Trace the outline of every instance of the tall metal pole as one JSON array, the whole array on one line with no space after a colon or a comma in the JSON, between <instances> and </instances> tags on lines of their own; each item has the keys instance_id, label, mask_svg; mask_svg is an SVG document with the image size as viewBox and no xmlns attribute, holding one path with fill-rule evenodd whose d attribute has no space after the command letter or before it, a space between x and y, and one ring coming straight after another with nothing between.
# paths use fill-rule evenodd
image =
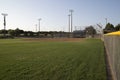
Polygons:
<instances>
[{"instance_id":1,"label":"tall metal pole","mask_svg":"<svg viewBox=\"0 0 120 80\"><path fill-rule=\"evenodd\" d=\"M42 18L38 19L39 23L39 30L38 34L40 37L40 23L41 19Z\"/></svg>"},{"instance_id":2,"label":"tall metal pole","mask_svg":"<svg viewBox=\"0 0 120 80\"><path fill-rule=\"evenodd\" d=\"M42 18L38 19L39 23L39 33L40 31L40 23L41 19Z\"/></svg>"},{"instance_id":3,"label":"tall metal pole","mask_svg":"<svg viewBox=\"0 0 120 80\"><path fill-rule=\"evenodd\" d=\"M70 32L70 15L68 15L68 32Z\"/></svg>"},{"instance_id":4,"label":"tall metal pole","mask_svg":"<svg viewBox=\"0 0 120 80\"><path fill-rule=\"evenodd\" d=\"M6 35L6 30L5 32L6 28L6 16L9 14L2 13L2 14L4 17L4 38Z\"/></svg>"},{"instance_id":5,"label":"tall metal pole","mask_svg":"<svg viewBox=\"0 0 120 80\"><path fill-rule=\"evenodd\" d=\"M73 25L73 15L72 17L73 10L69 10L71 14L71 31L72 33Z\"/></svg>"}]
</instances>

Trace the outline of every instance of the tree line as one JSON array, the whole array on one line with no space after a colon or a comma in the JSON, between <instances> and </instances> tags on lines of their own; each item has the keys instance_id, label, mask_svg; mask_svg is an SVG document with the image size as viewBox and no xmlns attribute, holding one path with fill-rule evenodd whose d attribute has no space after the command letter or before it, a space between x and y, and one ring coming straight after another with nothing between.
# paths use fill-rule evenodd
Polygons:
<instances>
[{"instance_id":1,"label":"tree line","mask_svg":"<svg viewBox=\"0 0 120 80\"><path fill-rule=\"evenodd\" d=\"M11 29L7 30L0 30L0 38L7 38L20 37L37 37L35 38L40 37L42 38L43 37L49 38L47 37L52 37L52 38L56 36L61 37L62 37L64 33L65 35L68 33L61 31L48 31L50 32L46 31L37 32L29 31L25 31L18 28L14 29L16 30ZM4 34L5 34L5 35L4 36Z\"/></svg>"},{"instance_id":2,"label":"tree line","mask_svg":"<svg viewBox=\"0 0 120 80\"><path fill-rule=\"evenodd\" d=\"M26 31L22 30L18 28L14 29L16 30L11 29L7 30L2 29L4 30L0 30L0 38L9 37L13 38L14 37L47 37L45 38L52 37L52 38L55 37L69 37L69 32L65 32L61 31L57 32L59 31L48 31L50 32L44 31L40 32ZM73 34L76 36L77 35L80 36L78 35L85 36L90 36L95 37L93 36L97 34L97 33L96 29L92 26L90 26L86 27L84 30L80 31L82 30L74 31L73 30ZM120 29L120 24L119 24L115 26L113 24L109 23L108 22L103 30L103 32L104 34L116 31L119 31Z\"/></svg>"},{"instance_id":3,"label":"tree line","mask_svg":"<svg viewBox=\"0 0 120 80\"><path fill-rule=\"evenodd\" d=\"M120 31L120 24L117 24L115 27L113 24L109 23L108 22L103 30L104 34L116 31Z\"/></svg>"}]
</instances>

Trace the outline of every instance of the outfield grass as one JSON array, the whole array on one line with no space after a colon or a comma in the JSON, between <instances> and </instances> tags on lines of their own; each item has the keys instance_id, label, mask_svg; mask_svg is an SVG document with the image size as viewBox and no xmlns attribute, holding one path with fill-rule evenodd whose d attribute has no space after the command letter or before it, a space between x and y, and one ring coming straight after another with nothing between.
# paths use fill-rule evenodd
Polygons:
<instances>
[{"instance_id":1,"label":"outfield grass","mask_svg":"<svg viewBox=\"0 0 120 80\"><path fill-rule=\"evenodd\" d=\"M75 41L71 42L63 41L36 41L26 41L18 39L9 40L0 40L0 80L106 80L106 74L104 56L104 49L103 44L100 40L96 39L87 39L75 42Z\"/></svg>"}]
</instances>

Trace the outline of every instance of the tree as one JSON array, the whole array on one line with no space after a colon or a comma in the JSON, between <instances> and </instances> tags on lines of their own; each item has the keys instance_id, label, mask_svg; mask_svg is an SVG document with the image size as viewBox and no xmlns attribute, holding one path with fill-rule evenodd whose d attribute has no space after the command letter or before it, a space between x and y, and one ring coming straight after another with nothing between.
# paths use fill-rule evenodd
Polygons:
<instances>
[{"instance_id":1,"label":"tree","mask_svg":"<svg viewBox=\"0 0 120 80\"><path fill-rule=\"evenodd\" d=\"M0 34L5 34L3 33L7 34L9 32L6 30L2 29L1 31L0 29Z\"/></svg>"},{"instance_id":2,"label":"tree","mask_svg":"<svg viewBox=\"0 0 120 80\"><path fill-rule=\"evenodd\" d=\"M15 31L11 29L9 29L8 32L8 34L12 35L10 36L15 36Z\"/></svg>"},{"instance_id":3,"label":"tree","mask_svg":"<svg viewBox=\"0 0 120 80\"><path fill-rule=\"evenodd\" d=\"M21 36L19 35L24 33L24 31L19 29L18 27L16 30L15 28L15 36Z\"/></svg>"},{"instance_id":4,"label":"tree","mask_svg":"<svg viewBox=\"0 0 120 80\"><path fill-rule=\"evenodd\" d=\"M90 26L85 28L86 35L88 35L92 37L94 37L94 36L96 33L96 31L93 26Z\"/></svg>"},{"instance_id":5,"label":"tree","mask_svg":"<svg viewBox=\"0 0 120 80\"><path fill-rule=\"evenodd\" d=\"M115 30L118 31L120 30L120 24L119 24L115 26Z\"/></svg>"},{"instance_id":6,"label":"tree","mask_svg":"<svg viewBox=\"0 0 120 80\"><path fill-rule=\"evenodd\" d=\"M24 36L27 37L28 36L28 32L26 31L24 31Z\"/></svg>"},{"instance_id":7,"label":"tree","mask_svg":"<svg viewBox=\"0 0 120 80\"><path fill-rule=\"evenodd\" d=\"M0 34L4 34L4 30L0 30Z\"/></svg>"},{"instance_id":8,"label":"tree","mask_svg":"<svg viewBox=\"0 0 120 80\"><path fill-rule=\"evenodd\" d=\"M29 36L32 37L34 36L34 33L32 31L28 31Z\"/></svg>"},{"instance_id":9,"label":"tree","mask_svg":"<svg viewBox=\"0 0 120 80\"><path fill-rule=\"evenodd\" d=\"M104 30L103 29L104 33L109 33L115 31L114 25L109 23L107 24L106 25L106 26Z\"/></svg>"}]
</instances>

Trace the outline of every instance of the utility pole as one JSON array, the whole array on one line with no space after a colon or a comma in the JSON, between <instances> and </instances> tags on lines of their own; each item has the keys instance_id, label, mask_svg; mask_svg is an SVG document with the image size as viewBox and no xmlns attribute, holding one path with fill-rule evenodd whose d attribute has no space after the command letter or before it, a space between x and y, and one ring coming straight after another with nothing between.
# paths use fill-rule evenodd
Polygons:
<instances>
[{"instance_id":1,"label":"utility pole","mask_svg":"<svg viewBox=\"0 0 120 80\"><path fill-rule=\"evenodd\" d=\"M2 13L1 15L5 16L4 17L4 38L6 35L6 30L5 32L6 28L6 16L8 16L8 14Z\"/></svg>"},{"instance_id":2,"label":"utility pole","mask_svg":"<svg viewBox=\"0 0 120 80\"><path fill-rule=\"evenodd\" d=\"M70 13L68 16L68 31L70 34Z\"/></svg>"},{"instance_id":3,"label":"utility pole","mask_svg":"<svg viewBox=\"0 0 120 80\"><path fill-rule=\"evenodd\" d=\"M73 15L72 17L73 13L72 15L73 11L74 10L69 10L69 11L71 14L71 31L72 33L73 25Z\"/></svg>"}]
</instances>

